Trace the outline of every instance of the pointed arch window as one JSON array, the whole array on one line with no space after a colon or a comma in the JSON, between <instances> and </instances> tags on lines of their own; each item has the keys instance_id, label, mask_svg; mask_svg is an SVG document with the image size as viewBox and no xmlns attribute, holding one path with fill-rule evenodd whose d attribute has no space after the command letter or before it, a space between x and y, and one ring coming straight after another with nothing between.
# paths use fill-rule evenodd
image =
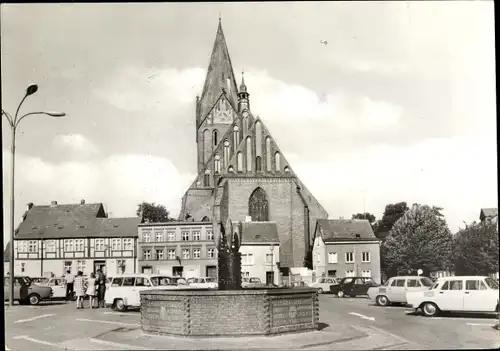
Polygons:
<instances>
[{"instance_id":1,"label":"pointed arch window","mask_svg":"<svg viewBox=\"0 0 500 351\"><path fill-rule=\"evenodd\" d=\"M269 221L269 205L267 195L262 188L259 187L254 190L250 196L249 201L249 215L252 221Z\"/></svg>"},{"instance_id":2,"label":"pointed arch window","mask_svg":"<svg viewBox=\"0 0 500 351\"><path fill-rule=\"evenodd\" d=\"M217 146L218 142L218 130L214 130L213 133L213 146Z\"/></svg>"},{"instance_id":3,"label":"pointed arch window","mask_svg":"<svg viewBox=\"0 0 500 351\"><path fill-rule=\"evenodd\" d=\"M236 149L239 144L240 137L239 134L239 126L235 125L233 129L234 145L234 146Z\"/></svg>"},{"instance_id":4,"label":"pointed arch window","mask_svg":"<svg viewBox=\"0 0 500 351\"><path fill-rule=\"evenodd\" d=\"M272 171L271 166L272 165L271 158L272 158L271 141L270 137L268 136L266 139L266 168L268 172Z\"/></svg>"},{"instance_id":5,"label":"pointed arch window","mask_svg":"<svg viewBox=\"0 0 500 351\"><path fill-rule=\"evenodd\" d=\"M205 163L211 152L211 146L210 135L210 131L207 129L205 129L202 137L203 138L202 145L203 146L202 155L203 163Z\"/></svg>"},{"instance_id":6,"label":"pointed arch window","mask_svg":"<svg viewBox=\"0 0 500 351\"><path fill-rule=\"evenodd\" d=\"M247 172L251 172L252 170L252 141L251 137L247 137L246 142L247 146L246 144L247 161L246 168Z\"/></svg>"},{"instance_id":7,"label":"pointed arch window","mask_svg":"<svg viewBox=\"0 0 500 351\"><path fill-rule=\"evenodd\" d=\"M262 156L262 128L260 120L255 123L255 138L256 152L256 156Z\"/></svg>"},{"instance_id":8,"label":"pointed arch window","mask_svg":"<svg viewBox=\"0 0 500 351\"><path fill-rule=\"evenodd\" d=\"M220 155L217 154L215 157L214 164L215 173L220 173Z\"/></svg>"},{"instance_id":9,"label":"pointed arch window","mask_svg":"<svg viewBox=\"0 0 500 351\"><path fill-rule=\"evenodd\" d=\"M224 142L223 154L224 160L224 164L226 167L229 163L230 159L230 154L229 149L230 145L229 140L226 139Z\"/></svg>"},{"instance_id":10,"label":"pointed arch window","mask_svg":"<svg viewBox=\"0 0 500 351\"><path fill-rule=\"evenodd\" d=\"M256 158L256 167L255 167L257 172L259 172L262 170L261 161L262 163L261 159L261 158L262 157L258 156Z\"/></svg>"},{"instance_id":11,"label":"pointed arch window","mask_svg":"<svg viewBox=\"0 0 500 351\"><path fill-rule=\"evenodd\" d=\"M275 170L276 172L280 172L281 170L280 164L281 162L280 158L280 154L281 153L277 152L275 154Z\"/></svg>"},{"instance_id":12,"label":"pointed arch window","mask_svg":"<svg viewBox=\"0 0 500 351\"><path fill-rule=\"evenodd\" d=\"M243 130L244 134L247 134L248 132L248 116L244 117L244 126Z\"/></svg>"},{"instance_id":13,"label":"pointed arch window","mask_svg":"<svg viewBox=\"0 0 500 351\"><path fill-rule=\"evenodd\" d=\"M208 170L205 170L204 179L204 185L205 187L209 187L210 185L210 170L206 169Z\"/></svg>"},{"instance_id":14,"label":"pointed arch window","mask_svg":"<svg viewBox=\"0 0 500 351\"><path fill-rule=\"evenodd\" d=\"M238 152L237 155L237 170L238 172L242 172L243 170L243 157L242 152Z\"/></svg>"}]
</instances>

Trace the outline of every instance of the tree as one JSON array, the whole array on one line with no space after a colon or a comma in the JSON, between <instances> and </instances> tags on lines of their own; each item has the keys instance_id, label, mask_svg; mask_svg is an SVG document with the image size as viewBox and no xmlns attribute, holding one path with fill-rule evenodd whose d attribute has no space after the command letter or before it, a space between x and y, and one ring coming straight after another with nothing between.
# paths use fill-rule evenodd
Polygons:
<instances>
[{"instance_id":1,"label":"tree","mask_svg":"<svg viewBox=\"0 0 500 351\"><path fill-rule=\"evenodd\" d=\"M386 205L384 213L382 219L378 221L373 225L375 234L377 238L381 239L382 241L386 238L393 226L409 209L406 202L400 202L398 203L390 204Z\"/></svg>"},{"instance_id":2,"label":"tree","mask_svg":"<svg viewBox=\"0 0 500 351\"><path fill-rule=\"evenodd\" d=\"M428 276L430 272L442 270L451 270L452 264L453 238L445 220L437 209L439 208L424 205L414 204L393 226L381 249L384 258L383 262L386 273L391 276L401 273L414 273L419 269L423 269L423 274Z\"/></svg>"},{"instance_id":3,"label":"tree","mask_svg":"<svg viewBox=\"0 0 500 351\"><path fill-rule=\"evenodd\" d=\"M480 223L474 222L459 231L454 238L454 259L455 273L458 275L486 275L498 272L499 262L499 240L497 224L491 221L485 221Z\"/></svg>"},{"instance_id":4,"label":"tree","mask_svg":"<svg viewBox=\"0 0 500 351\"><path fill-rule=\"evenodd\" d=\"M164 205L159 205L152 203L143 202L138 205L137 216L141 218L141 223L154 223L175 221L176 220L169 217L169 212Z\"/></svg>"},{"instance_id":5,"label":"tree","mask_svg":"<svg viewBox=\"0 0 500 351\"><path fill-rule=\"evenodd\" d=\"M369 213L358 213L352 215L352 219L364 219L368 220L371 225L373 225L376 220L376 218L373 214Z\"/></svg>"}]
</instances>

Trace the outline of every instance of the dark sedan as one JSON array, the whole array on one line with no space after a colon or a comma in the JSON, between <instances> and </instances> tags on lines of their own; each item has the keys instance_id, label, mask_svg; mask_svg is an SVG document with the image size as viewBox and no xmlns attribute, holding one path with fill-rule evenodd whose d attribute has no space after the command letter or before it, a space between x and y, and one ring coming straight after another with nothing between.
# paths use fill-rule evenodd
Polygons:
<instances>
[{"instance_id":1,"label":"dark sedan","mask_svg":"<svg viewBox=\"0 0 500 351\"><path fill-rule=\"evenodd\" d=\"M365 277L349 277L347 278L342 278L338 284L332 285L330 287L330 292L337 295L338 297L342 297L346 296L355 297L361 295L367 295L369 287L379 286L373 279Z\"/></svg>"}]
</instances>

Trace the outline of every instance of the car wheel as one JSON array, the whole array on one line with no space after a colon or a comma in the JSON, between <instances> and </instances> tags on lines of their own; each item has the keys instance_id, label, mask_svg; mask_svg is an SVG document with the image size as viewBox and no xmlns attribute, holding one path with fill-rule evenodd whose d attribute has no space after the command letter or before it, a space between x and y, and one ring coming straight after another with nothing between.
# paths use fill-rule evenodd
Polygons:
<instances>
[{"instance_id":1,"label":"car wheel","mask_svg":"<svg viewBox=\"0 0 500 351\"><path fill-rule=\"evenodd\" d=\"M344 297L344 292L341 290L339 290L337 294L338 297L340 298Z\"/></svg>"},{"instance_id":2,"label":"car wheel","mask_svg":"<svg viewBox=\"0 0 500 351\"><path fill-rule=\"evenodd\" d=\"M30 305L35 305L39 304L40 300L40 296L37 294L32 294L28 296L28 300Z\"/></svg>"},{"instance_id":3,"label":"car wheel","mask_svg":"<svg viewBox=\"0 0 500 351\"><path fill-rule=\"evenodd\" d=\"M323 292L324 292L322 288L319 288L318 291L319 294L323 294Z\"/></svg>"},{"instance_id":4,"label":"car wheel","mask_svg":"<svg viewBox=\"0 0 500 351\"><path fill-rule=\"evenodd\" d=\"M380 295L376 297L376 304L380 306L388 306L390 302L389 303L389 299L385 296L384 295Z\"/></svg>"},{"instance_id":5,"label":"car wheel","mask_svg":"<svg viewBox=\"0 0 500 351\"><path fill-rule=\"evenodd\" d=\"M127 308L123 300L121 299L116 299L114 305L117 311L122 312L126 311Z\"/></svg>"},{"instance_id":6,"label":"car wheel","mask_svg":"<svg viewBox=\"0 0 500 351\"><path fill-rule=\"evenodd\" d=\"M422 307L422 311L425 316L430 317L436 316L439 312L439 310L435 303L429 302L425 302Z\"/></svg>"}]
</instances>

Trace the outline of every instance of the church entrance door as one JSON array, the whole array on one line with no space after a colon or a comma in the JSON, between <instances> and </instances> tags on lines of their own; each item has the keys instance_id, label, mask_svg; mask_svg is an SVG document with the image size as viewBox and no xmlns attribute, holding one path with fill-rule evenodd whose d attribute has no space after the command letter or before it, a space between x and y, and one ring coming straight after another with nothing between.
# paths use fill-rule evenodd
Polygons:
<instances>
[{"instance_id":1,"label":"church entrance door","mask_svg":"<svg viewBox=\"0 0 500 351\"><path fill-rule=\"evenodd\" d=\"M274 272L272 271L267 271L266 274L266 285L270 285L274 284Z\"/></svg>"}]
</instances>

